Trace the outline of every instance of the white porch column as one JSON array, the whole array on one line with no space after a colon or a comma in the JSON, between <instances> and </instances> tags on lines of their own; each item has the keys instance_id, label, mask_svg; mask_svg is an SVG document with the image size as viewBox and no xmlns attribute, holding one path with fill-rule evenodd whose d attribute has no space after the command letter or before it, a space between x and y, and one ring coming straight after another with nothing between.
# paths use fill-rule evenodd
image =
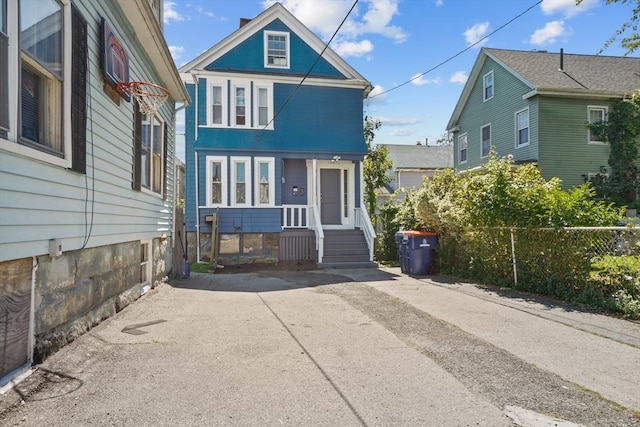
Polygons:
<instances>
[{"instance_id":1,"label":"white porch column","mask_svg":"<svg viewBox=\"0 0 640 427\"><path fill-rule=\"evenodd\" d=\"M317 192L318 188L317 183L317 159L314 158L312 161L312 194L310 202L310 204L315 205L319 204L318 203L318 196Z\"/></svg>"}]
</instances>

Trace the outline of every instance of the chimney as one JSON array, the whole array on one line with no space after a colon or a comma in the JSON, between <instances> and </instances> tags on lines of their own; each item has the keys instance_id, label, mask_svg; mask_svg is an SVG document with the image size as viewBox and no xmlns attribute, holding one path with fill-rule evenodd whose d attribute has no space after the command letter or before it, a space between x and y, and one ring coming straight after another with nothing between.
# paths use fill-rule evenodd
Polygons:
<instances>
[{"instance_id":1,"label":"chimney","mask_svg":"<svg viewBox=\"0 0 640 427\"><path fill-rule=\"evenodd\" d=\"M240 23L239 28L241 28L252 20L253 19L247 18L240 18Z\"/></svg>"},{"instance_id":2,"label":"chimney","mask_svg":"<svg viewBox=\"0 0 640 427\"><path fill-rule=\"evenodd\" d=\"M565 72L564 67L564 61L563 48L561 48L560 51L560 66L559 71L564 73Z\"/></svg>"}]
</instances>

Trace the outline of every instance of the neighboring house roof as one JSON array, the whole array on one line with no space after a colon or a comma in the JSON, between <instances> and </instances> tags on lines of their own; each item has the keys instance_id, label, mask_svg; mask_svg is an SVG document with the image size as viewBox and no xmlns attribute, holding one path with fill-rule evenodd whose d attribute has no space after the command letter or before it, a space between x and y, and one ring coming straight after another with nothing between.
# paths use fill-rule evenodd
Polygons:
<instances>
[{"instance_id":1,"label":"neighboring house roof","mask_svg":"<svg viewBox=\"0 0 640 427\"><path fill-rule=\"evenodd\" d=\"M299 37L319 55L322 53L322 57L340 72L345 78L346 82L355 82L366 87L363 97L367 97L372 88L370 83L366 79L329 47L326 47L325 43L303 24L283 6L279 3L275 3L253 19L248 21L237 30L209 49L179 69L181 73L188 73L193 70L195 71L202 70L210 64L232 50L274 20L278 19ZM313 81L313 76L307 79ZM336 80L335 84L340 83Z\"/></svg>"},{"instance_id":2,"label":"neighboring house roof","mask_svg":"<svg viewBox=\"0 0 640 427\"><path fill-rule=\"evenodd\" d=\"M640 88L640 58L558 53L551 53L544 51L523 51L483 48L477 58L447 127L450 130L455 127L464 106L487 58L492 59L532 89L529 93L523 94L523 98L539 95L562 95L570 97L621 97Z\"/></svg>"},{"instance_id":3,"label":"neighboring house roof","mask_svg":"<svg viewBox=\"0 0 640 427\"><path fill-rule=\"evenodd\" d=\"M393 163L391 171L400 170L413 170L440 169L453 167L453 147L449 145L438 146L418 145L406 145L378 144L386 147L389 152L389 157Z\"/></svg>"}]
</instances>

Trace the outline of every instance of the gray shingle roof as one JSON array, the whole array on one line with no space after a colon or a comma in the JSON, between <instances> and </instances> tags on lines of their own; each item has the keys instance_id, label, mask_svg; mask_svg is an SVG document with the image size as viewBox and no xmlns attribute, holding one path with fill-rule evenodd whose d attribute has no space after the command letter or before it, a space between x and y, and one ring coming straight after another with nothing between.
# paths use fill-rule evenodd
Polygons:
<instances>
[{"instance_id":1,"label":"gray shingle roof","mask_svg":"<svg viewBox=\"0 0 640 427\"><path fill-rule=\"evenodd\" d=\"M486 53L498 60L529 82L538 89L575 90L606 92L626 94L640 88L640 58L634 57L617 57L592 55L564 54L563 63L564 73L559 71L560 67L560 53L550 53L539 51L520 51L485 48Z\"/></svg>"},{"instance_id":2,"label":"gray shingle roof","mask_svg":"<svg viewBox=\"0 0 640 427\"><path fill-rule=\"evenodd\" d=\"M449 167L453 167L453 146L447 146L405 145L381 144L389 149L389 157L393 163L392 170L402 169L441 169Z\"/></svg>"}]
</instances>

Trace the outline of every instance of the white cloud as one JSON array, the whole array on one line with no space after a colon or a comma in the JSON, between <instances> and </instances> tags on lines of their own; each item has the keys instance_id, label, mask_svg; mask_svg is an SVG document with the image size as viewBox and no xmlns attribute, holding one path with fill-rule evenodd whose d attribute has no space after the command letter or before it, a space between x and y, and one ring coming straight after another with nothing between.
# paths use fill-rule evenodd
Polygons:
<instances>
[{"instance_id":1,"label":"white cloud","mask_svg":"<svg viewBox=\"0 0 640 427\"><path fill-rule=\"evenodd\" d=\"M425 79L423 74L415 74L411 79L411 83L418 86L421 86L429 84L437 84L441 82L441 80L438 76L432 79Z\"/></svg>"},{"instance_id":2,"label":"white cloud","mask_svg":"<svg viewBox=\"0 0 640 427\"><path fill-rule=\"evenodd\" d=\"M457 71L450 77L449 81L453 83L463 84L467 82L468 76L465 71Z\"/></svg>"},{"instance_id":3,"label":"white cloud","mask_svg":"<svg viewBox=\"0 0 640 427\"><path fill-rule=\"evenodd\" d=\"M565 18L570 18L580 13L582 13L598 5L600 0L584 0L577 6L575 0L543 0L540 6L544 14L551 15L558 13L563 14Z\"/></svg>"},{"instance_id":4,"label":"white cloud","mask_svg":"<svg viewBox=\"0 0 640 427\"><path fill-rule=\"evenodd\" d=\"M359 42L351 42L347 41L339 43L332 45L332 48L340 55L345 57L349 56L358 57L365 55L373 51L374 47L372 43L368 40L363 40Z\"/></svg>"},{"instance_id":5,"label":"white cloud","mask_svg":"<svg viewBox=\"0 0 640 427\"><path fill-rule=\"evenodd\" d=\"M224 21L225 19L218 16L213 12L207 10L200 6L196 6L196 11L200 14L210 18L214 18L220 21Z\"/></svg>"},{"instance_id":6,"label":"white cloud","mask_svg":"<svg viewBox=\"0 0 640 427\"><path fill-rule=\"evenodd\" d=\"M416 124L422 121L418 118L408 117L410 118L398 118L378 117L378 119L382 125L387 126L408 126Z\"/></svg>"},{"instance_id":7,"label":"white cloud","mask_svg":"<svg viewBox=\"0 0 640 427\"><path fill-rule=\"evenodd\" d=\"M544 27L535 31L530 38L530 43L534 45L543 45L552 44L556 41L558 37L566 36L570 35L570 31L566 30L564 25L564 21L552 21L547 23L546 23Z\"/></svg>"},{"instance_id":8,"label":"white cloud","mask_svg":"<svg viewBox=\"0 0 640 427\"><path fill-rule=\"evenodd\" d=\"M169 50L175 62L176 61L181 58L181 57L185 50L183 46L169 46Z\"/></svg>"},{"instance_id":9,"label":"white cloud","mask_svg":"<svg viewBox=\"0 0 640 427\"><path fill-rule=\"evenodd\" d=\"M439 7L443 5L443 3L444 5L443 0L436 0L436 6Z\"/></svg>"},{"instance_id":10,"label":"white cloud","mask_svg":"<svg viewBox=\"0 0 640 427\"><path fill-rule=\"evenodd\" d=\"M355 55L363 55L362 49L368 47L360 37L370 34L379 34L398 43L405 42L408 36L405 30L400 27L391 24L392 19L398 14L398 6L399 0L363 0L353 11L340 29L334 41L335 46L360 47L359 49L354 49ZM352 0L334 0L330 2L303 0L281 0L282 5L292 13L298 19L325 41L329 40L336 30L353 4ZM266 8L274 4L276 0L263 0L262 5ZM348 56L352 50L347 49L345 55ZM373 51L373 46L369 40L371 46L369 51Z\"/></svg>"},{"instance_id":11,"label":"white cloud","mask_svg":"<svg viewBox=\"0 0 640 427\"><path fill-rule=\"evenodd\" d=\"M165 2L163 9L163 21L165 24L169 24L171 20L176 21L182 21L185 19L184 16L180 14L176 9L175 11L176 3L174 2Z\"/></svg>"},{"instance_id":12,"label":"white cloud","mask_svg":"<svg viewBox=\"0 0 640 427\"><path fill-rule=\"evenodd\" d=\"M487 34L489 27L489 21L484 21L486 22L478 23L469 28L467 28L463 34L468 46L472 45L479 42ZM488 39L484 39L482 42L477 45L479 47L485 44Z\"/></svg>"},{"instance_id":13,"label":"white cloud","mask_svg":"<svg viewBox=\"0 0 640 427\"><path fill-rule=\"evenodd\" d=\"M386 91L381 85L376 85L369 94L368 98L364 101L369 105L376 104L385 104L388 99L387 93L383 93Z\"/></svg>"}]
</instances>

